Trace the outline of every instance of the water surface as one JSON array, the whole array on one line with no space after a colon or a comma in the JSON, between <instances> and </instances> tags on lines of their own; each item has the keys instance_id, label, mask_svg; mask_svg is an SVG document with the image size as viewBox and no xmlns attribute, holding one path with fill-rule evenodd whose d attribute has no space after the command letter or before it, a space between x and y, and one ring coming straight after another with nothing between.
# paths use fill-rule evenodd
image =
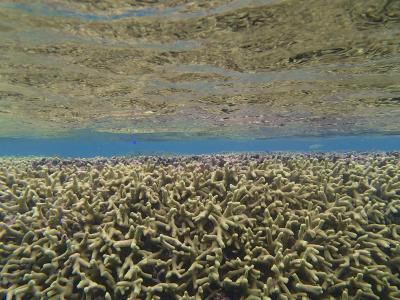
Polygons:
<instances>
[{"instance_id":1,"label":"water surface","mask_svg":"<svg viewBox=\"0 0 400 300\"><path fill-rule=\"evenodd\" d=\"M397 134L400 130L400 27L399 2L391 0L337 1L261 1L227 0L190 2L181 0L147 1L32 1L21 0L0 2L0 137L61 136L75 130L123 133L191 133L195 135L217 134L220 138L251 136L255 138L298 136L381 134Z\"/></svg>"}]
</instances>

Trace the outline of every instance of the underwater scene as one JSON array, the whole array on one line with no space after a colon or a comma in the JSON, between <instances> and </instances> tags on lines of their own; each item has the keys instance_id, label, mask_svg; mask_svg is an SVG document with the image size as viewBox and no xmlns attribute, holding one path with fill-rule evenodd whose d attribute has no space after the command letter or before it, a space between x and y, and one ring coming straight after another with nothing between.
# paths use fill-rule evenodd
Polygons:
<instances>
[{"instance_id":1,"label":"underwater scene","mask_svg":"<svg viewBox=\"0 0 400 300\"><path fill-rule=\"evenodd\" d=\"M349 300L400 300L400 0L0 0L0 300L64 300L72 299L95 300L258 300Z\"/></svg>"}]
</instances>

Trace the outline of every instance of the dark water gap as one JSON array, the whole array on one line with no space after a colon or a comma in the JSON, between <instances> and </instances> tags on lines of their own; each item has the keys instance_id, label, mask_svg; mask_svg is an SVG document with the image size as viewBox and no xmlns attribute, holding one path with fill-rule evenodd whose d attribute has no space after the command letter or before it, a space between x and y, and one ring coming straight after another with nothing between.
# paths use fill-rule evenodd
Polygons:
<instances>
[{"instance_id":1,"label":"dark water gap","mask_svg":"<svg viewBox=\"0 0 400 300\"><path fill-rule=\"evenodd\" d=\"M373 151L392 151L400 149L400 135L364 135L342 136L302 137L285 137L265 139L246 138L238 139L233 139L218 137L199 137L193 138L176 135L136 134L117 134L85 132L66 137L36 138L0 138L0 156L47 156L70 157L85 157L131 155L192 155L245 152L322 152Z\"/></svg>"}]
</instances>

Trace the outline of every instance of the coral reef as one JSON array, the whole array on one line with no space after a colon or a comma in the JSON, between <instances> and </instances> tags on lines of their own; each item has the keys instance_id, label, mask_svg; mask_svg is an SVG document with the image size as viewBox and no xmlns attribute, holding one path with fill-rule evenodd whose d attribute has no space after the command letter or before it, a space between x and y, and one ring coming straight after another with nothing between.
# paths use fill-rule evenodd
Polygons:
<instances>
[{"instance_id":1,"label":"coral reef","mask_svg":"<svg viewBox=\"0 0 400 300\"><path fill-rule=\"evenodd\" d=\"M1 159L0 164L0 295L10 299L318 299L400 299L400 155L396 153L379 154L304 154L238 155L183 157L151 157L74 160L46 159Z\"/></svg>"}]
</instances>

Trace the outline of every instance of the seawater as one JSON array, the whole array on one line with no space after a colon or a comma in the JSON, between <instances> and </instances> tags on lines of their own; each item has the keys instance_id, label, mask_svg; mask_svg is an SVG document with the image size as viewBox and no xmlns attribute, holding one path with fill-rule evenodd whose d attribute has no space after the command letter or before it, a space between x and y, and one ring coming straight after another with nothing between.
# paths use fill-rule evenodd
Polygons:
<instances>
[{"instance_id":1,"label":"seawater","mask_svg":"<svg viewBox=\"0 0 400 300\"><path fill-rule=\"evenodd\" d=\"M289 299L400 299L400 37L400 0L308 0L197 0L96 1L92 0L0 0L0 299L22 299L268 300Z\"/></svg>"},{"instance_id":2,"label":"seawater","mask_svg":"<svg viewBox=\"0 0 400 300\"><path fill-rule=\"evenodd\" d=\"M307 137L295 137L260 139L249 138L233 139L217 137L199 137L193 138L177 134L173 135L174 139L167 136L152 134L145 135L115 134L88 132L80 133L67 137L41 138L0 138L1 146L0 155L7 156L23 156L77 157L88 158L98 156L102 157L136 155L203 155L255 152L261 153L284 152L308 152L312 153L325 152L380 152L395 151L400 148L400 136L394 135L385 136L379 135L349 136Z\"/></svg>"},{"instance_id":3,"label":"seawater","mask_svg":"<svg viewBox=\"0 0 400 300\"><path fill-rule=\"evenodd\" d=\"M324 136L394 134L399 133L399 64L400 66L398 1L336 1L328 3L315 1L299 4L294 1L267 0L167 1L134 2L52 1L1 1L0 6L0 55L2 63L0 85L0 135L4 137L40 136L44 137L67 136L75 131L88 129L97 132L140 134L178 134L243 138L263 138L299 136Z\"/></svg>"}]
</instances>

